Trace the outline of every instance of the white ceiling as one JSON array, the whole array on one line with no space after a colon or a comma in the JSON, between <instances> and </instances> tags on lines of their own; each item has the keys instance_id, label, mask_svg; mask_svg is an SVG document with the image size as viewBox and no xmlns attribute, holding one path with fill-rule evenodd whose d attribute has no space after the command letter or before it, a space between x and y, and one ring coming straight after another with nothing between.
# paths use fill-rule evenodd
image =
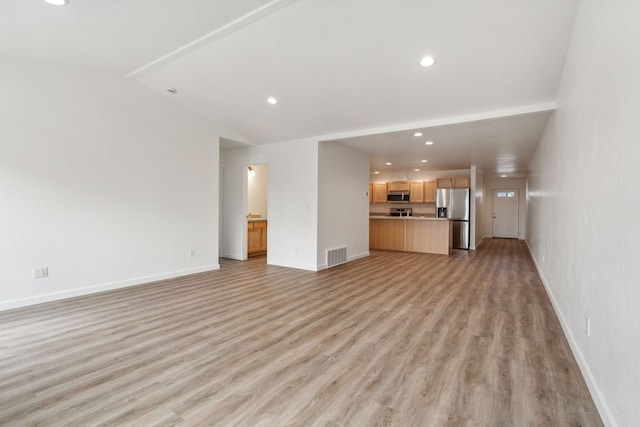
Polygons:
<instances>
[{"instance_id":1,"label":"white ceiling","mask_svg":"<svg viewBox=\"0 0 640 427\"><path fill-rule=\"evenodd\" d=\"M371 172L400 171L411 172L417 168L421 171L437 171L467 169L472 165L495 175L505 174L511 177L521 177L534 153L550 114L548 111L506 117L430 127L422 127L399 131L333 140L361 152L370 154ZM415 132L420 132L423 136L416 137ZM424 145L429 140L433 145ZM391 162L391 167L385 164Z\"/></svg>"},{"instance_id":2,"label":"white ceiling","mask_svg":"<svg viewBox=\"0 0 640 427\"><path fill-rule=\"evenodd\" d=\"M385 159L407 168L423 153L405 138L408 130L428 128L436 142L428 156L428 168L463 168L475 164L492 174L508 168L523 176L553 106L578 0L297 0L182 0L71 0L68 6L56 8L37 0L1 0L0 5L0 54L50 61L120 73L133 78L214 121L222 122L253 144L314 137L324 140L339 140L372 155L372 168ZM426 54L435 56L436 66L426 70L418 66L419 59ZM276 107L266 103L268 95L280 99ZM178 95L167 95L168 88L177 88Z\"/></svg>"}]
</instances>

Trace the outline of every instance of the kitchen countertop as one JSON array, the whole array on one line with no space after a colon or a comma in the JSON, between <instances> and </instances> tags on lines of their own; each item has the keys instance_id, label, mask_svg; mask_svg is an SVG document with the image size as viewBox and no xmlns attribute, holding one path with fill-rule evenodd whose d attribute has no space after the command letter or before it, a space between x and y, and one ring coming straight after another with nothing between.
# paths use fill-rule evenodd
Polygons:
<instances>
[{"instance_id":1,"label":"kitchen countertop","mask_svg":"<svg viewBox=\"0 0 640 427\"><path fill-rule=\"evenodd\" d=\"M248 218L247 221L250 222L266 222L267 220L267 218Z\"/></svg>"},{"instance_id":2,"label":"kitchen countertop","mask_svg":"<svg viewBox=\"0 0 640 427\"><path fill-rule=\"evenodd\" d=\"M438 218L431 216L417 216L419 215L413 216L400 216L378 215L370 215L369 219L375 219L396 220L400 219L407 220L414 220L421 221L419 220L436 221L449 221L449 218Z\"/></svg>"}]
</instances>

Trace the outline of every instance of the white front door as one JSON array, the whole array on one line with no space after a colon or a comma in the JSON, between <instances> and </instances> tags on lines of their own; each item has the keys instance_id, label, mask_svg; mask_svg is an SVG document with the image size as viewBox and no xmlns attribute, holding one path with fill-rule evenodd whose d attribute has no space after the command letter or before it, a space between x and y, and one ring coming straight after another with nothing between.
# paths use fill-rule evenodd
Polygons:
<instances>
[{"instance_id":1,"label":"white front door","mask_svg":"<svg viewBox=\"0 0 640 427\"><path fill-rule=\"evenodd\" d=\"M493 191L493 229L492 236L500 238L518 238L519 230L519 194L518 189L502 189Z\"/></svg>"}]
</instances>

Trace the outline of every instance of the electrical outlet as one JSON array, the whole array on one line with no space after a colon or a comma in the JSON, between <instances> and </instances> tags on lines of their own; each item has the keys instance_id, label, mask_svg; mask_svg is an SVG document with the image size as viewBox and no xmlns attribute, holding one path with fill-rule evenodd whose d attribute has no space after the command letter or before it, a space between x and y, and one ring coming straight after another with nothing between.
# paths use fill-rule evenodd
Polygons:
<instances>
[{"instance_id":1,"label":"electrical outlet","mask_svg":"<svg viewBox=\"0 0 640 427\"><path fill-rule=\"evenodd\" d=\"M34 279L39 278L43 278L48 276L48 266L44 266L42 267L34 267L33 270L33 277Z\"/></svg>"},{"instance_id":2,"label":"electrical outlet","mask_svg":"<svg viewBox=\"0 0 640 427\"><path fill-rule=\"evenodd\" d=\"M189 257L194 257L195 255L195 249L191 248L188 253L189 255Z\"/></svg>"}]
</instances>

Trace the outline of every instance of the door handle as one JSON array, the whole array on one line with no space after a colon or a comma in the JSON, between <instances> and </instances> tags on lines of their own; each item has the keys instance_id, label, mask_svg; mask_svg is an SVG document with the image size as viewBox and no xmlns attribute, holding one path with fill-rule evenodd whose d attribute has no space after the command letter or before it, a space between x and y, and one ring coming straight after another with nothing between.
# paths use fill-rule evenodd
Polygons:
<instances>
[{"instance_id":1,"label":"door handle","mask_svg":"<svg viewBox=\"0 0 640 427\"><path fill-rule=\"evenodd\" d=\"M493 218L494 219L496 219L496 215L494 213Z\"/></svg>"}]
</instances>

